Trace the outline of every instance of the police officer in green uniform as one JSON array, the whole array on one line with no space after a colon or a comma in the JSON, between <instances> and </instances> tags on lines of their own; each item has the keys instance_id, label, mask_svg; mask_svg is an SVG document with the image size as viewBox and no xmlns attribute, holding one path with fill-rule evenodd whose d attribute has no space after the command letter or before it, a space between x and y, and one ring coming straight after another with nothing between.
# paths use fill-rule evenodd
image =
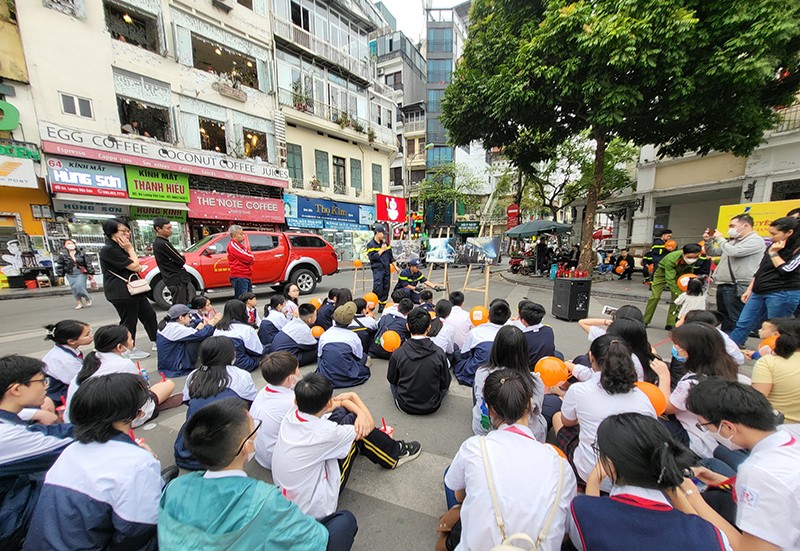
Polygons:
<instances>
[{"instance_id":1,"label":"police officer in green uniform","mask_svg":"<svg viewBox=\"0 0 800 551\"><path fill-rule=\"evenodd\" d=\"M682 292L677 285L678 277L688 273L695 273L697 262L703 251L699 244L691 243L686 245L680 250L673 251L662 258L659 263L658 268L654 271L651 287L651 295L647 302L643 321L646 325L651 322L663 291L668 287L671 294L671 300L665 329L669 330L676 324L679 307L673 302Z\"/></svg>"}]
</instances>

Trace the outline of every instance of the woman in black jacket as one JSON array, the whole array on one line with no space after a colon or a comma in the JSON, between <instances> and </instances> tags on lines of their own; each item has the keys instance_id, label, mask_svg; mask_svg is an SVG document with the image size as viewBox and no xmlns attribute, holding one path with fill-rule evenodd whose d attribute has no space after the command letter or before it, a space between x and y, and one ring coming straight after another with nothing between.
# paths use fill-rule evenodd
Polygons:
<instances>
[{"instance_id":1,"label":"woman in black jacket","mask_svg":"<svg viewBox=\"0 0 800 551\"><path fill-rule=\"evenodd\" d=\"M146 294L131 295L128 290L127 281L144 269L139 263L138 257L130 240L131 236L130 227L122 220L113 218L103 222L103 231L106 237L106 242L99 255L105 297L116 309L120 317L120 325L127 327L135 344L137 321L141 321L155 350L158 327L155 313ZM150 354L134 348L129 358L133 360L147 358Z\"/></svg>"},{"instance_id":2,"label":"woman in black jacket","mask_svg":"<svg viewBox=\"0 0 800 551\"><path fill-rule=\"evenodd\" d=\"M80 309L84 307L90 307L92 303L91 297L87 290L87 278L94 275L94 270L91 263L82 250L78 250L76 244L73 240L69 239L64 242L64 249L59 255L56 261L56 274L60 277L64 277L70 286L73 296L77 303L75 309Z\"/></svg>"}]
</instances>

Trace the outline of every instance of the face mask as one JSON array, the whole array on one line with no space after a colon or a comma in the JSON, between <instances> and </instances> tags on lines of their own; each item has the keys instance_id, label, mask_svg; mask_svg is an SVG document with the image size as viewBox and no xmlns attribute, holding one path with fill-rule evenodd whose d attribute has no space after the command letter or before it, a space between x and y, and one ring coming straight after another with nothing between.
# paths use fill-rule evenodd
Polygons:
<instances>
[{"instance_id":1,"label":"face mask","mask_svg":"<svg viewBox=\"0 0 800 551\"><path fill-rule=\"evenodd\" d=\"M684 262L689 265L691 265L697 262L698 259L694 258L692 259L688 258L684 258Z\"/></svg>"},{"instance_id":2,"label":"face mask","mask_svg":"<svg viewBox=\"0 0 800 551\"><path fill-rule=\"evenodd\" d=\"M732 442L732 437L724 437L720 434L721 426L722 425L718 426L716 433L709 431L709 434L720 444L726 448L732 451L742 450L743 448Z\"/></svg>"},{"instance_id":3,"label":"face mask","mask_svg":"<svg viewBox=\"0 0 800 551\"><path fill-rule=\"evenodd\" d=\"M245 463L249 463L254 457L256 453L255 448L252 452L248 453Z\"/></svg>"},{"instance_id":4,"label":"face mask","mask_svg":"<svg viewBox=\"0 0 800 551\"><path fill-rule=\"evenodd\" d=\"M290 389L293 390L298 382L301 380L302 380L302 376L297 376L293 379L295 380L290 384Z\"/></svg>"},{"instance_id":5,"label":"face mask","mask_svg":"<svg viewBox=\"0 0 800 551\"><path fill-rule=\"evenodd\" d=\"M677 362L684 363L687 361L687 358L681 357L677 348L676 348L673 344L671 354L672 352L672 356Z\"/></svg>"},{"instance_id":6,"label":"face mask","mask_svg":"<svg viewBox=\"0 0 800 551\"><path fill-rule=\"evenodd\" d=\"M120 354L123 358L130 359L131 353L132 355L132 350L128 349L127 347L123 347L124 349L124 351Z\"/></svg>"},{"instance_id":7,"label":"face mask","mask_svg":"<svg viewBox=\"0 0 800 551\"><path fill-rule=\"evenodd\" d=\"M65 247L66 249L71 251L76 249L76 245L72 244L67 244L69 245L65 245Z\"/></svg>"},{"instance_id":8,"label":"face mask","mask_svg":"<svg viewBox=\"0 0 800 551\"><path fill-rule=\"evenodd\" d=\"M733 228L729 228L728 231L728 236L731 238L737 238L739 235L739 233L737 229Z\"/></svg>"}]
</instances>

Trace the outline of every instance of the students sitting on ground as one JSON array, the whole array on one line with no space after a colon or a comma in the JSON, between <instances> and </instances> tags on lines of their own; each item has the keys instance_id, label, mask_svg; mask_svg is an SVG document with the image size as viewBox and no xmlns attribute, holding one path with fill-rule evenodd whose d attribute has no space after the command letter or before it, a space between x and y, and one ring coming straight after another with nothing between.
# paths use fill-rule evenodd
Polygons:
<instances>
[{"instance_id":1,"label":"students sitting on ground","mask_svg":"<svg viewBox=\"0 0 800 551\"><path fill-rule=\"evenodd\" d=\"M624 413L607 417L597 429L597 447L600 459L587 480L586 495L576 496L571 505L570 540L579 551L598 549L663 549L732 551L726 536L710 520L717 520L716 515L707 519L702 516L708 509L695 510L685 495L684 472L694 464L695 458L691 451L673 440L667 430L656 419L636 413ZM600 485L607 478L612 484L610 496L600 497Z\"/></svg>"},{"instance_id":2,"label":"students sitting on ground","mask_svg":"<svg viewBox=\"0 0 800 551\"><path fill-rule=\"evenodd\" d=\"M289 321L273 340L270 350L273 352L288 351L297 357L302 367L317 362L318 341L313 335L311 329L316 324L317 316L317 311L312 304L301 304L298 309L299 316Z\"/></svg>"},{"instance_id":3,"label":"students sitting on ground","mask_svg":"<svg viewBox=\"0 0 800 551\"><path fill-rule=\"evenodd\" d=\"M333 398L333 389L329 381L320 374L312 373L298 382L294 390L297 407L285 416L282 422L272 461L272 475L277 486L306 513L320 520L337 511L338 497L350 474L356 453L360 452L373 462L386 469L393 469L419 456L422 446L417 442L396 441L377 428L369 411L357 395L351 392Z\"/></svg>"},{"instance_id":4,"label":"students sitting on ground","mask_svg":"<svg viewBox=\"0 0 800 551\"><path fill-rule=\"evenodd\" d=\"M254 400L258 392L249 373L233 365L236 355L236 351L231 339L224 337L210 337L201 345L198 363L199 367L188 375L183 392L183 401L188 403L186 422L202 407L218 400L231 397L240 399L249 403ZM178 433L174 446L175 464L182 468L189 470L198 470L203 467L186 448L183 427Z\"/></svg>"},{"instance_id":5,"label":"students sitting on ground","mask_svg":"<svg viewBox=\"0 0 800 551\"><path fill-rule=\"evenodd\" d=\"M261 373L266 382L265 387L257 393L250 410L252 417L262 424L256 436L255 445L256 452L255 459L263 467L271 470L274 449L277 441L281 423L284 417L295 405L294 387L301 378L300 366L296 357L288 352L273 352L264 358L260 365Z\"/></svg>"},{"instance_id":6,"label":"students sitting on ground","mask_svg":"<svg viewBox=\"0 0 800 551\"><path fill-rule=\"evenodd\" d=\"M612 311L609 318L586 318L578 321L579 326L587 333L589 342L606 333L608 327L617 319L633 319L641 322L643 319L643 313L638 307L631 305L625 305Z\"/></svg>"},{"instance_id":7,"label":"students sitting on ground","mask_svg":"<svg viewBox=\"0 0 800 551\"><path fill-rule=\"evenodd\" d=\"M330 289L326 300L319 308L316 313L316 324L326 330L332 326L333 322L332 316L336 305L336 296L339 290L335 288Z\"/></svg>"},{"instance_id":8,"label":"students sitting on ground","mask_svg":"<svg viewBox=\"0 0 800 551\"><path fill-rule=\"evenodd\" d=\"M150 399L150 393L143 377L127 373L113 373L95 377L84 382L74 397L72 408L75 442L65 449L47 474L31 522L23 549L31 551L74 549L156 549L157 510L162 484L159 462L148 448L138 446L130 436L133 420L141 416L143 409Z\"/></svg>"},{"instance_id":9,"label":"students sitting on ground","mask_svg":"<svg viewBox=\"0 0 800 551\"><path fill-rule=\"evenodd\" d=\"M46 340L55 342L53 348L45 354L42 360L45 364L44 370L49 379L47 395L56 405L61 405L66 398L69 384L81 368L83 363L83 354L80 350L80 346L89 346L93 341L93 333L89 324L75 320L64 320L54 324L45 326L47 333Z\"/></svg>"},{"instance_id":10,"label":"students sitting on ground","mask_svg":"<svg viewBox=\"0 0 800 551\"><path fill-rule=\"evenodd\" d=\"M95 350L87 354L84 359L82 368L71 382L68 391L64 413L64 421L71 422L71 402L79 387L91 378L116 373L128 373L143 378L139 369L127 356L133 348L133 339L125 326L115 325L99 327L94 336ZM150 397L143 406L143 415L133 420L135 428L155 417L157 406L164 403L171 397L176 385L172 380L166 380L149 385Z\"/></svg>"},{"instance_id":11,"label":"students sitting on ground","mask_svg":"<svg viewBox=\"0 0 800 551\"><path fill-rule=\"evenodd\" d=\"M226 302L221 320L217 323L214 335L227 337L231 339L236 349L236 360L235 365L247 371L252 372L257 368L264 351L256 329L249 323L247 310L245 304L237 298Z\"/></svg>"},{"instance_id":12,"label":"students sitting on ground","mask_svg":"<svg viewBox=\"0 0 800 551\"><path fill-rule=\"evenodd\" d=\"M756 362L752 375L752 386L768 398L773 407L782 413L785 417L785 422L793 424L800 423L800 319L777 319L776 322L780 328L781 333L776 342L774 354L765 355Z\"/></svg>"},{"instance_id":13,"label":"students sitting on ground","mask_svg":"<svg viewBox=\"0 0 800 551\"><path fill-rule=\"evenodd\" d=\"M158 510L158 544L161 551L182 551L192 549L261 549L293 551L350 550L357 529L355 517L349 511L342 511L317 521L306 515L294 504L286 499L275 486L248 477L243 468L255 451L254 438L262 424L248 415L246 404L235 398L227 398L205 406L196 412L184 427L186 443L191 454L198 459L205 471L192 473L178 478L164 490Z\"/></svg>"},{"instance_id":14,"label":"students sitting on ground","mask_svg":"<svg viewBox=\"0 0 800 551\"><path fill-rule=\"evenodd\" d=\"M493 343L498 332L512 315L508 303L502 299L496 299L490 304L489 313L489 322L479 325L471 330L461 350L461 359L454 367L455 377L461 385L472 386L474 382L475 373L480 366L485 365L488 361Z\"/></svg>"},{"instance_id":15,"label":"students sitting on ground","mask_svg":"<svg viewBox=\"0 0 800 551\"><path fill-rule=\"evenodd\" d=\"M374 338L377 327L377 322L367 304L366 300L362 298L358 298L353 301L356 306L356 313L353 320L348 327L352 331L358 336L361 341L363 350L368 351Z\"/></svg>"},{"instance_id":16,"label":"students sitting on ground","mask_svg":"<svg viewBox=\"0 0 800 551\"><path fill-rule=\"evenodd\" d=\"M524 335L528 345L529 365L533 368L540 359L547 356L556 356L555 339L554 332L550 326L542 324L542 320L546 312L545 308L540 304L532 302L522 307L519 313Z\"/></svg>"},{"instance_id":17,"label":"students sitting on ground","mask_svg":"<svg viewBox=\"0 0 800 551\"><path fill-rule=\"evenodd\" d=\"M197 295L191 299L190 304L191 309L190 316L190 327L196 327L202 322L207 322L214 318L217 314L216 310L213 307L210 299L203 295Z\"/></svg>"},{"instance_id":18,"label":"students sitting on ground","mask_svg":"<svg viewBox=\"0 0 800 551\"><path fill-rule=\"evenodd\" d=\"M348 302L336 308L333 315L334 325L319 338L317 366L316 372L321 374L329 380L334 388L346 388L364 384L369 378L371 374L368 362L369 358L364 352L361 341L357 335L348 328L355 316L356 306L355 302Z\"/></svg>"},{"instance_id":19,"label":"students sitting on ground","mask_svg":"<svg viewBox=\"0 0 800 551\"><path fill-rule=\"evenodd\" d=\"M531 388L532 403L529 409L529 416L528 426L538 441L544 442L547 434L547 425L542 412L544 396L544 385L540 378L533 374L527 360L528 356L526 336L518 329L512 326L504 326L498 332L492 347L487 364L477 370L473 387L472 430L475 435L486 435L491 428L489 413L484 397L484 388L485 382L489 375L495 371L505 369L517 372L525 376L525 380L530 382Z\"/></svg>"},{"instance_id":20,"label":"students sitting on ground","mask_svg":"<svg viewBox=\"0 0 800 551\"><path fill-rule=\"evenodd\" d=\"M567 456L581 482L587 481L597 459L592 447L596 439L597 428L606 417L618 413L639 413L655 418L655 411L648 397L635 386L637 378L631 357L631 350L621 338L609 335L603 335L592 342L589 355L595 375L587 381L571 385L565 394L560 412L554 415L553 424L559 446ZM668 366L657 359L652 363L658 375L668 378Z\"/></svg>"},{"instance_id":21,"label":"students sitting on ground","mask_svg":"<svg viewBox=\"0 0 800 551\"><path fill-rule=\"evenodd\" d=\"M618 318L609 326L606 334L621 337L626 343L632 351L632 358L637 375L637 380L647 382L658 385L658 377L651 367L652 361L657 358L655 350L649 343L646 328L642 322L632 319L622 318Z\"/></svg>"},{"instance_id":22,"label":"students sitting on ground","mask_svg":"<svg viewBox=\"0 0 800 551\"><path fill-rule=\"evenodd\" d=\"M737 365L743 365L745 358L745 354L727 334L721 330L722 316L718 311L710 310L694 310L687 313L683 320L683 324L697 322L706 323L716 328L724 342L725 350ZM677 373L672 365L673 379ZM684 374L681 372L678 378Z\"/></svg>"},{"instance_id":23,"label":"students sitting on ground","mask_svg":"<svg viewBox=\"0 0 800 551\"><path fill-rule=\"evenodd\" d=\"M407 324L411 337L393 353L389 361L387 377L396 406L405 413L416 415L430 414L438 410L449 389L451 378L448 361L445 354L427 335L431 322L430 314L421 307L416 307L407 315Z\"/></svg>"},{"instance_id":24,"label":"students sitting on ground","mask_svg":"<svg viewBox=\"0 0 800 551\"><path fill-rule=\"evenodd\" d=\"M753 388L734 381L717 378L708 378L698 383L689 393L686 407L698 417L698 425L729 449L742 449L751 451L749 457L739 465L735 483L737 502L736 526L742 533L726 531L734 549L752 550L783 549L800 549L800 472L797 467L800 463L800 444L795 437L783 430L776 430L776 419L772 406L763 395ZM695 476L708 484L716 485L726 481L727 476L702 470L695 471ZM687 498L699 511L704 504L694 492Z\"/></svg>"},{"instance_id":25,"label":"students sitting on ground","mask_svg":"<svg viewBox=\"0 0 800 551\"><path fill-rule=\"evenodd\" d=\"M284 313L288 320L298 316L299 299L300 293L299 287L295 283L290 283L285 285L283 291L283 295L285 299L285 304Z\"/></svg>"},{"instance_id":26,"label":"students sitting on ground","mask_svg":"<svg viewBox=\"0 0 800 551\"><path fill-rule=\"evenodd\" d=\"M406 320L406 316L414 307L414 303L408 298L403 298L398 305L398 310L396 314L389 311L389 307L384 311L377 325L376 329L375 338L371 344L369 354L372 358L390 359L392 353L385 350L381 344L381 336L388 331L395 331L400 336L401 344L406 341L409 337Z\"/></svg>"},{"instance_id":27,"label":"students sitting on ground","mask_svg":"<svg viewBox=\"0 0 800 551\"><path fill-rule=\"evenodd\" d=\"M446 324L452 327L454 331L454 342L457 350L461 350L467 339L467 337L473 326L470 319L470 313L462 308L464 301L464 294L460 291L454 291L449 294L449 301L452 306L452 310L450 316L448 316Z\"/></svg>"},{"instance_id":28,"label":"students sitting on ground","mask_svg":"<svg viewBox=\"0 0 800 551\"><path fill-rule=\"evenodd\" d=\"M285 306L286 300L283 295L273 295L270 299L269 305L265 306L264 317L260 323L258 334L259 339L264 346L264 352L268 353L275 336L290 320L285 313Z\"/></svg>"},{"instance_id":29,"label":"students sitting on ground","mask_svg":"<svg viewBox=\"0 0 800 551\"><path fill-rule=\"evenodd\" d=\"M160 322L157 336L158 356L158 370L170 377L180 377L190 372L196 364L198 351L202 342L214 334L215 326L223 316L219 314L210 320L201 322L195 328L191 327L190 308L184 304L178 304L170 307L166 315Z\"/></svg>"},{"instance_id":30,"label":"students sitting on ground","mask_svg":"<svg viewBox=\"0 0 800 551\"><path fill-rule=\"evenodd\" d=\"M514 315L507 321L505 325L512 325L516 327L522 331L524 331L525 327L522 322L520 317L520 313L524 307L536 304L532 301L524 297L518 304L516 315Z\"/></svg>"},{"instance_id":31,"label":"students sitting on ground","mask_svg":"<svg viewBox=\"0 0 800 551\"><path fill-rule=\"evenodd\" d=\"M524 533L536 542L536 549L559 550L567 530L569 505L576 493L575 478L567 463L551 448L536 441L528 425L532 392L526 376L510 370L500 370L489 375L485 385L485 396L493 430L486 436L473 436L463 443L445 474L445 489L449 508L461 501L461 525L459 550L482 551L492 549L513 534ZM497 518L502 518L504 529L498 528Z\"/></svg>"},{"instance_id":32,"label":"students sitting on ground","mask_svg":"<svg viewBox=\"0 0 800 551\"><path fill-rule=\"evenodd\" d=\"M438 301L435 307L435 317L432 321L428 336L432 342L444 351L450 364L456 363L455 352L455 330L446 321L452 313L452 306L449 301L443 299Z\"/></svg>"},{"instance_id":33,"label":"students sitting on ground","mask_svg":"<svg viewBox=\"0 0 800 551\"><path fill-rule=\"evenodd\" d=\"M398 307L403 298L407 298L405 292L401 289L395 289L391 295L392 303L386 306L381 315L391 314L396 315L400 314L399 313Z\"/></svg>"},{"instance_id":34,"label":"students sitting on ground","mask_svg":"<svg viewBox=\"0 0 800 551\"><path fill-rule=\"evenodd\" d=\"M433 303L433 292L428 289L423 289L419 294L420 301L420 305L426 312L430 313L435 311L435 307Z\"/></svg>"},{"instance_id":35,"label":"students sitting on ground","mask_svg":"<svg viewBox=\"0 0 800 551\"><path fill-rule=\"evenodd\" d=\"M29 424L17 415L25 408L39 408L44 403L50 379L44 372L46 365L40 360L18 355L0 357L0 441L0 496L0 541L5 549L18 549L26 533L30 519L40 491L44 474L72 441L72 425L53 424L49 425Z\"/></svg>"},{"instance_id":36,"label":"students sitting on ground","mask_svg":"<svg viewBox=\"0 0 800 551\"><path fill-rule=\"evenodd\" d=\"M252 292L245 292L237 298L245 304L248 324L257 329L259 328L261 322L261 318L258 312L258 305L257 296Z\"/></svg>"}]
</instances>

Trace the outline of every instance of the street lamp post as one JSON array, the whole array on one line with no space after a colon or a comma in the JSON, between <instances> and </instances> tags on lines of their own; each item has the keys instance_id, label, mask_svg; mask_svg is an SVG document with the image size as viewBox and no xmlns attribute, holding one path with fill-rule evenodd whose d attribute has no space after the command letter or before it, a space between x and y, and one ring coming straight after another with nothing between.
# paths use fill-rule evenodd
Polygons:
<instances>
[{"instance_id":1,"label":"street lamp post","mask_svg":"<svg viewBox=\"0 0 800 551\"><path fill-rule=\"evenodd\" d=\"M411 236L413 226L411 206L411 199L410 195L411 189L411 166L417 157L434 147L434 143L428 143L419 151L408 160L406 168L406 174L404 190L407 202L407 213L408 235ZM407 142L404 137L404 152L407 147Z\"/></svg>"}]
</instances>

